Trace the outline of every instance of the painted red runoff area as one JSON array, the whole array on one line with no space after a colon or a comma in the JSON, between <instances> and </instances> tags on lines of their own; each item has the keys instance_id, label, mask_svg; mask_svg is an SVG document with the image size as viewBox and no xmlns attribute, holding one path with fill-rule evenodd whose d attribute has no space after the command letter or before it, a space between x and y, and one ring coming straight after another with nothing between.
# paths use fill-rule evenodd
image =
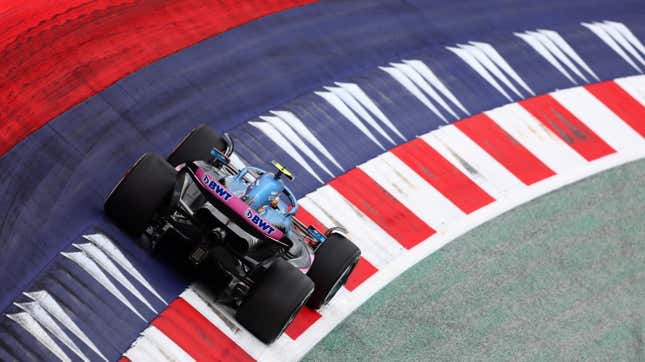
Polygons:
<instances>
[{"instance_id":1,"label":"painted red runoff area","mask_svg":"<svg viewBox=\"0 0 645 362\"><path fill-rule=\"evenodd\" d=\"M0 7L0 66L3 72L0 82L0 156L31 133L58 115L104 89L116 81L146 65L205 39L252 20L278 11L313 2L313 0L230 0L209 1L191 0L158 1L154 0L80 0L58 1L32 0L27 7L23 2L4 2Z\"/></svg>"},{"instance_id":2,"label":"painted red runoff area","mask_svg":"<svg viewBox=\"0 0 645 362\"><path fill-rule=\"evenodd\" d=\"M612 153L617 152L556 100L549 95L542 95L518 102L519 104L531 113L537 119L578 153L588 161L592 161Z\"/></svg>"},{"instance_id":3,"label":"painted red runoff area","mask_svg":"<svg viewBox=\"0 0 645 362\"><path fill-rule=\"evenodd\" d=\"M255 361L247 353L186 301L182 298L176 298L157 318L153 320L151 324L160 330L193 358L198 361Z\"/></svg>"},{"instance_id":4,"label":"painted red runoff area","mask_svg":"<svg viewBox=\"0 0 645 362\"><path fill-rule=\"evenodd\" d=\"M599 83L585 86L585 89L595 96L601 102L622 119L626 123L643 137L645 137L645 107L639 101L635 99L627 92L623 89L614 81L607 81Z\"/></svg>"},{"instance_id":5,"label":"painted red runoff area","mask_svg":"<svg viewBox=\"0 0 645 362\"><path fill-rule=\"evenodd\" d=\"M436 151L426 142L418 138L394 148L390 151L465 213L470 213L482 207L491 203L495 200L475 183Z\"/></svg>"},{"instance_id":6,"label":"painted red runoff area","mask_svg":"<svg viewBox=\"0 0 645 362\"><path fill-rule=\"evenodd\" d=\"M404 247L410 249L435 233L435 231L401 203L359 168L355 168L328 183L332 187Z\"/></svg>"},{"instance_id":7,"label":"painted red runoff area","mask_svg":"<svg viewBox=\"0 0 645 362\"><path fill-rule=\"evenodd\" d=\"M453 124L526 185L530 185L556 174L553 171L492 120L491 118L484 114L480 114L465 119Z\"/></svg>"}]
</instances>

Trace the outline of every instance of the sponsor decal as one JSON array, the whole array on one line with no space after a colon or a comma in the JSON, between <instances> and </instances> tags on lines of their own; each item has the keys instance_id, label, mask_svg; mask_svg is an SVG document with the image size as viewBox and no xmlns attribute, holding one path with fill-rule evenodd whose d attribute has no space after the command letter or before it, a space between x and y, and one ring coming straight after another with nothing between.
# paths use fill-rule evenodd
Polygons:
<instances>
[{"instance_id":1,"label":"sponsor decal","mask_svg":"<svg viewBox=\"0 0 645 362\"><path fill-rule=\"evenodd\" d=\"M232 194L223 186L216 181L209 178L208 175L204 174L202 178L202 182L203 182L205 186L212 190L221 198L225 201L227 201L231 198Z\"/></svg>"},{"instance_id":2,"label":"sponsor decal","mask_svg":"<svg viewBox=\"0 0 645 362\"><path fill-rule=\"evenodd\" d=\"M258 215L251 209L247 209L246 213L246 217L254 224L258 226L258 227L269 235L275 231L275 228L269 223L263 219Z\"/></svg>"}]
</instances>

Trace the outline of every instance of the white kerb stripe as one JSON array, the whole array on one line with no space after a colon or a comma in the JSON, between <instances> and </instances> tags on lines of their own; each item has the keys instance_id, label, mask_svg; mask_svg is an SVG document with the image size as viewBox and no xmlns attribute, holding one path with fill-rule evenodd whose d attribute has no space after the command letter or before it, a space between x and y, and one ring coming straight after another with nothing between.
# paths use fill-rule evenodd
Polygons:
<instances>
[{"instance_id":1,"label":"white kerb stripe","mask_svg":"<svg viewBox=\"0 0 645 362\"><path fill-rule=\"evenodd\" d=\"M427 142L438 152L485 191L496 199L500 199L511 190L524 187L524 184L479 146L462 132L454 126L450 125L421 136L421 139Z\"/></svg>"},{"instance_id":2,"label":"white kerb stripe","mask_svg":"<svg viewBox=\"0 0 645 362\"><path fill-rule=\"evenodd\" d=\"M434 229L439 232L446 229L449 224L466 216L455 205L392 153L388 152L359 166L366 173L388 192L393 195L405 206Z\"/></svg>"},{"instance_id":3,"label":"white kerb stripe","mask_svg":"<svg viewBox=\"0 0 645 362\"><path fill-rule=\"evenodd\" d=\"M505 131L509 134L530 152L557 173L564 173L574 168L586 165L586 160L582 157L550 130L531 115L528 111L518 104L510 104L484 113L492 119Z\"/></svg>"},{"instance_id":4,"label":"white kerb stripe","mask_svg":"<svg viewBox=\"0 0 645 362\"><path fill-rule=\"evenodd\" d=\"M624 122L614 113L584 88L576 88L555 92L551 94L554 98L591 129L595 133L613 148L620 152L635 153L645 149L645 140L635 131L630 126Z\"/></svg>"},{"instance_id":5,"label":"white kerb stripe","mask_svg":"<svg viewBox=\"0 0 645 362\"><path fill-rule=\"evenodd\" d=\"M637 75L639 76L634 76L616 79L615 82L628 93L645 107L645 75Z\"/></svg>"}]
</instances>

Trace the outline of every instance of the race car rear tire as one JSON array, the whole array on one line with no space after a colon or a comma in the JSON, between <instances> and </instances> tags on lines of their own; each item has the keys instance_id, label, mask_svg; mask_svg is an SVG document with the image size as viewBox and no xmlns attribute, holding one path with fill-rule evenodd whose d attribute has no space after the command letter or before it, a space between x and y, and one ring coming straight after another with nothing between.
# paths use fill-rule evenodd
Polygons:
<instances>
[{"instance_id":1,"label":"race car rear tire","mask_svg":"<svg viewBox=\"0 0 645 362\"><path fill-rule=\"evenodd\" d=\"M316 250L314 262L307 274L315 284L315 289L307 304L311 309L317 309L328 303L345 283L358 262L361 254L360 249L352 242L343 236L337 233L332 233L322 245Z\"/></svg>"},{"instance_id":2,"label":"race car rear tire","mask_svg":"<svg viewBox=\"0 0 645 362\"><path fill-rule=\"evenodd\" d=\"M168 157L168 161L173 167L186 162L200 160L204 161L212 159L210 152L213 148L217 148L219 151L224 152L227 145L225 140L215 131L206 125L200 125L192 130L177 146Z\"/></svg>"},{"instance_id":3,"label":"race car rear tire","mask_svg":"<svg viewBox=\"0 0 645 362\"><path fill-rule=\"evenodd\" d=\"M237 321L264 343L270 344L282 334L305 303L314 290L314 283L304 274L283 259L279 259L271 265L262 278L251 291L248 297L239 307L236 314Z\"/></svg>"},{"instance_id":4,"label":"race car rear tire","mask_svg":"<svg viewBox=\"0 0 645 362\"><path fill-rule=\"evenodd\" d=\"M168 162L158 155L150 153L146 153L130 168L108 196L104 205L105 212L111 218L122 228L133 235L137 236L141 234L152 220L157 210L167 203L175 185L177 172Z\"/></svg>"}]
</instances>

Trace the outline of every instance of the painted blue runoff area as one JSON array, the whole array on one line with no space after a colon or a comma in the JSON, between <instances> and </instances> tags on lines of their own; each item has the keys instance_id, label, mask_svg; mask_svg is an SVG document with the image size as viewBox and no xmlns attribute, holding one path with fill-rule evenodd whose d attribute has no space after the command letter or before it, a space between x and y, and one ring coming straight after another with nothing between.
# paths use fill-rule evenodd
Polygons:
<instances>
[{"instance_id":1,"label":"painted blue runoff area","mask_svg":"<svg viewBox=\"0 0 645 362\"><path fill-rule=\"evenodd\" d=\"M530 2L488 1L451 2L447 1L326 1L266 17L176 53L129 76L62 115L27 138L0 159L3 176L0 191L0 238L3 249L0 260L4 270L0 278L0 307L6 314L19 312L11 303L25 301L22 291L48 290L110 359L118 357L146 324L74 263L59 255L88 232L105 230L136 267L169 302L188 284L138 248L103 216L103 199L129 166L143 153L151 150L165 155L195 124L206 123L221 131L229 131L236 139L240 155L251 163L268 168L268 160L279 160L297 176L291 187L300 197L322 184L258 129L247 123L274 110L289 110L299 117L346 171L384 151L362 133L326 101L314 93L338 81L357 84L374 101L408 140L446 124L379 67L406 59L421 59L462 102L469 114L454 108L462 118L509 102L457 56L444 47L474 41L490 43L537 94L575 86L513 32L540 29L554 30L564 37L602 80L636 74L635 70L580 22L611 20L625 24L639 39L645 39L642 1L608 1ZM14 355L44 359L52 355L16 323L4 317L0 324L0 359ZM333 178L311 162L313 169L324 183ZM376 132L372 132L385 149L394 145ZM321 157L334 176L343 173ZM130 298L140 311L144 310L135 298ZM397 144L404 142L388 131ZM456 118L445 114L450 123Z\"/></svg>"}]
</instances>

